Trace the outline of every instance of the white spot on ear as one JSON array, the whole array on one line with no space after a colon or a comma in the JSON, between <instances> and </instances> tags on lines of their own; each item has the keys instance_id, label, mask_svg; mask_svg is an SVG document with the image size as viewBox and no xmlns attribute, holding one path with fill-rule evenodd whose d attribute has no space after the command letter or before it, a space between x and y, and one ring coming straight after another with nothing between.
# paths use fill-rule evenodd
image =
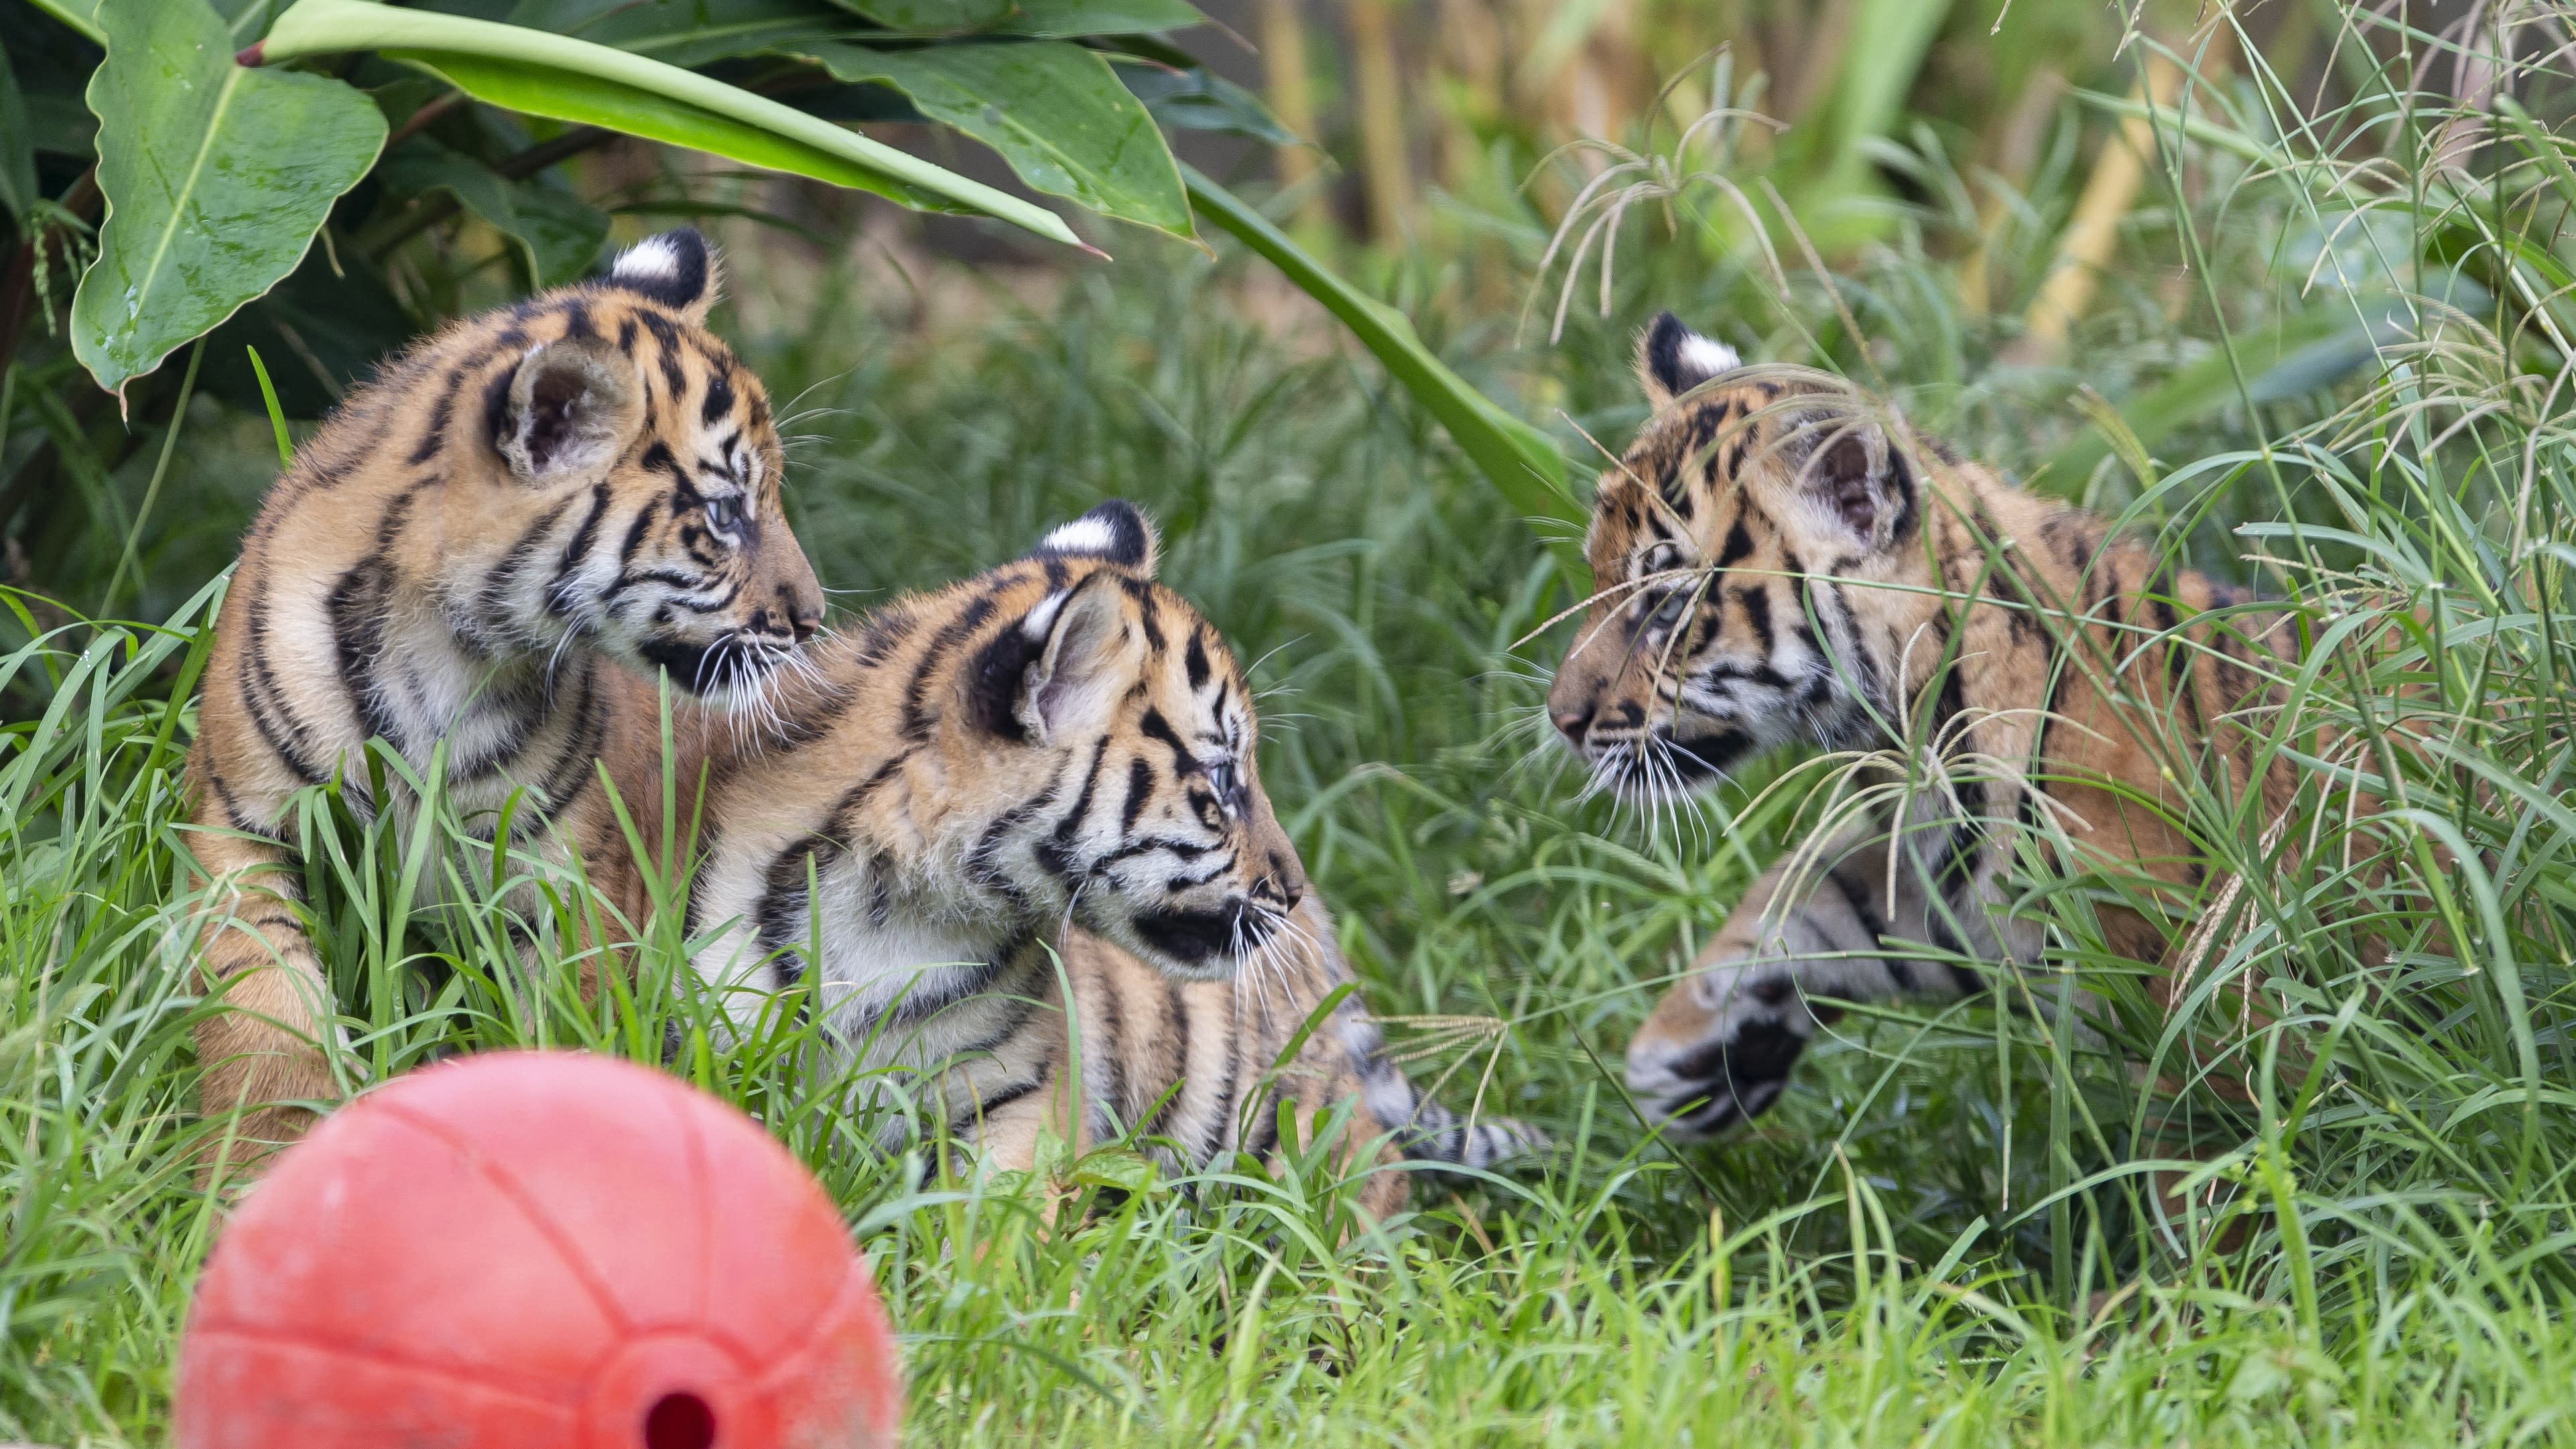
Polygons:
<instances>
[{"instance_id":1,"label":"white spot on ear","mask_svg":"<svg viewBox=\"0 0 2576 1449\"><path fill-rule=\"evenodd\" d=\"M611 275L616 280L633 283L672 282L679 277L679 258L670 241L662 236L655 236L633 245L620 254L613 265Z\"/></svg>"},{"instance_id":2,"label":"white spot on ear","mask_svg":"<svg viewBox=\"0 0 2576 1449\"><path fill-rule=\"evenodd\" d=\"M1071 593L1069 589L1051 594L1030 611L1023 621L1023 632L1030 641L1043 641L1048 635L1058 614Z\"/></svg>"},{"instance_id":3,"label":"white spot on ear","mask_svg":"<svg viewBox=\"0 0 2576 1449\"><path fill-rule=\"evenodd\" d=\"M1114 530L1106 521L1086 516L1061 525L1048 533L1041 542L1041 549L1061 554L1105 556L1111 552L1117 542Z\"/></svg>"},{"instance_id":4,"label":"white spot on ear","mask_svg":"<svg viewBox=\"0 0 2576 1449\"><path fill-rule=\"evenodd\" d=\"M1740 355L1731 347L1696 333L1686 334L1680 348L1681 361L1691 370L1711 376L1740 367Z\"/></svg>"}]
</instances>

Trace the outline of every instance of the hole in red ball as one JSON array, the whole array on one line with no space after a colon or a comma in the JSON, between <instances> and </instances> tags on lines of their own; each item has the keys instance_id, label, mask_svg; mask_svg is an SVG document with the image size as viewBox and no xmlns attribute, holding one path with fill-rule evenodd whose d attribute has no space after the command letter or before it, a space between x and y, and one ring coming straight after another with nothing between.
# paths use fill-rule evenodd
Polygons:
<instances>
[{"instance_id":1,"label":"hole in red ball","mask_svg":"<svg viewBox=\"0 0 2576 1449\"><path fill-rule=\"evenodd\" d=\"M689 1392L674 1392L661 1397L649 1411L644 1424L644 1449L712 1449L716 1441L716 1424L713 1412L704 1400Z\"/></svg>"}]
</instances>

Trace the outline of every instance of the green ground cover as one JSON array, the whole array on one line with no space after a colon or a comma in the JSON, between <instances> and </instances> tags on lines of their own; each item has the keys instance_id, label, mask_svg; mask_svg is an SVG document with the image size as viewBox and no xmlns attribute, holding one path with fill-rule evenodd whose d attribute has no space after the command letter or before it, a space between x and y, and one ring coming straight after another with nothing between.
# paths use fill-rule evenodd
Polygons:
<instances>
[{"instance_id":1,"label":"green ground cover","mask_svg":"<svg viewBox=\"0 0 2576 1449\"><path fill-rule=\"evenodd\" d=\"M1614 1070L1627 1033L1756 871L1813 823L1847 761L1782 762L1677 815L1581 801L1536 712L1572 594L1527 526L1370 364L1252 317L1243 258L1143 247L1038 305L986 296L986 323L921 330L852 271L800 280L788 306L750 275L725 326L791 405L793 517L840 609L989 565L1105 495L1137 499L1168 529L1167 577L1223 627L1268 693L1263 771L1382 1013L1444 1096L1543 1124L1559 1151L1491 1182L1417 1182L1414 1216L1364 1228L1326 1157L1140 1186L1130 1157L1062 1164L1036 1182L942 1176L870 1152L807 1078L791 1028L722 1048L670 973L682 943L664 926L632 999L526 998L472 861L439 838L355 829L317 799L314 926L350 1017L353 1080L377 1079L446 1052L546 1042L658 1059L669 1021L689 1044L677 1069L758 1114L824 1176L875 1261L906 1341L913 1443L1579 1445L2576 1442L2576 964L2576 629L2562 217L2576 195L2556 142L2503 132L2473 172L2433 170L2393 93L2311 135L2281 126L2251 79L2171 139L2176 202L2132 217L2120 269L2063 363L2018 356L2011 321L1961 306L1955 274L1979 219L1935 135L1886 160L1917 198L1831 277L1699 234L1633 230L1606 320L1577 307L1559 344L1509 334L1547 235L1504 191L1459 201L1452 241L1370 276L1459 367L1578 449L1621 445L1643 414L1623 358L1630 329L1667 306L1764 358L1834 364L2032 485L2124 516L2182 558L2312 604L2317 630L2423 618L2407 647L2303 683L2302 721L2355 726L2405 689L2441 731L2425 759L2322 762L2295 819L2254 823L2203 780L2176 786L2215 863L2211 895L2174 911L2225 927L2181 1026L2235 1042L2274 1087L2245 1107L2201 1091L2191 1121L2241 1215L2228 1251L2179 1251L2140 1224L2132 1060L2172 1051L2171 1030L2092 922L2121 883L2055 869L2040 838L2022 908L2048 923L2051 953L1945 1013L1848 1015L1758 1131L1672 1152L1629 1112ZM22 594L0 693L0 1435L53 1444L159 1443L187 1288L220 1219L186 1171L197 1134L172 832L208 583L274 463L265 422L203 405L188 415L131 583L120 535L67 564L56 592L146 624L89 624ZM2026 298L2078 181L2061 162L1990 232L1997 291ZM457 871L465 905L433 918L408 904L421 870ZM157 438L96 487L139 501L165 452ZM2215 983L2263 981L2268 1024L2237 1022ZM2388 174L2342 161L2349 136L2417 163Z\"/></svg>"}]
</instances>

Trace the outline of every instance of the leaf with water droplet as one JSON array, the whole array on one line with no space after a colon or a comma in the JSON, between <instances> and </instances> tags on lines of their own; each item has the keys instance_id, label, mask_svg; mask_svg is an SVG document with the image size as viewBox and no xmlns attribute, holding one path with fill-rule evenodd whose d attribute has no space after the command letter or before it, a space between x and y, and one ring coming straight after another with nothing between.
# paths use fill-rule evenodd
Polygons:
<instances>
[{"instance_id":1,"label":"leaf with water droplet","mask_svg":"<svg viewBox=\"0 0 2576 1449\"><path fill-rule=\"evenodd\" d=\"M108 205L97 258L82 279L71 313L74 352L101 385L123 398L127 383L154 370L171 352L217 325L294 270L335 200L367 173L387 133L382 115L364 93L326 76L245 68L234 63L235 37L207 0L100 0L95 15L107 38L107 58L91 79L87 101L100 120L98 182Z\"/></svg>"}]
</instances>

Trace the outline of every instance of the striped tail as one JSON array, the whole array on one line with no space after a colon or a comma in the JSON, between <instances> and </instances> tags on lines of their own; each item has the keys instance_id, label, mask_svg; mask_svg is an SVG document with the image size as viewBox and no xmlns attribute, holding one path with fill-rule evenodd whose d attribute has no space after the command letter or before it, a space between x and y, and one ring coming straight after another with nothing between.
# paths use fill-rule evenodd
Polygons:
<instances>
[{"instance_id":1,"label":"striped tail","mask_svg":"<svg viewBox=\"0 0 2576 1449\"><path fill-rule=\"evenodd\" d=\"M1466 1120L1441 1102L1417 1094L1411 1124L1398 1130L1397 1143L1405 1158L1469 1170L1487 1170L1520 1158L1541 1155L1552 1145L1549 1138L1541 1131L1515 1119L1498 1117Z\"/></svg>"},{"instance_id":2,"label":"striped tail","mask_svg":"<svg viewBox=\"0 0 2576 1449\"><path fill-rule=\"evenodd\" d=\"M1379 1025L1362 1013L1351 1012L1341 1022L1343 1044L1362 1083L1364 1104L1407 1159L1466 1170L1488 1170L1516 1159L1540 1155L1552 1145L1545 1133L1515 1119L1479 1116L1471 1121L1421 1092L1397 1064L1387 1058Z\"/></svg>"}]
</instances>

